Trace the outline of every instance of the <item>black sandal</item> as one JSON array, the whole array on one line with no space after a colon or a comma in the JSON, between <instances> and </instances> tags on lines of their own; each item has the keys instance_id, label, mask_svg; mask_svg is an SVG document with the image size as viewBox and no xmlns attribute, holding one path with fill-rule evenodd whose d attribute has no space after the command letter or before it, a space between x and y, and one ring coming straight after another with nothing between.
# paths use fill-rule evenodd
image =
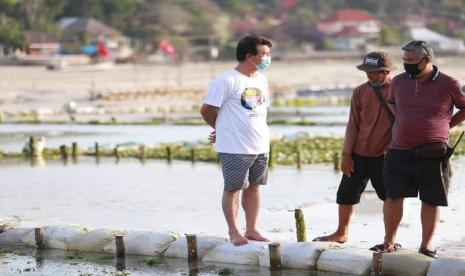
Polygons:
<instances>
[{"instance_id":1,"label":"black sandal","mask_svg":"<svg viewBox=\"0 0 465 276\"><path fill-rule=\"evenodd\" d=\"M384 244L379 244L374 246L370 248L369 249L369 250L374 251L380 253L385 252L386 248L386 245ZM398 251L397 250L402 248L402 245L398 243L394 243L394 251Z\"/></svg>"},{"instance_id":2,"label":"black sandal","mask_svg":"<svg viewBox=\"0 0 465 276\"><path fill-rule=\"evenodd\" d=\"M437 259L438 257L438 255L437 250L430 250L426 248L420 248L418 252L419 253L432 258Z\"/></svg>"}]
</instances>

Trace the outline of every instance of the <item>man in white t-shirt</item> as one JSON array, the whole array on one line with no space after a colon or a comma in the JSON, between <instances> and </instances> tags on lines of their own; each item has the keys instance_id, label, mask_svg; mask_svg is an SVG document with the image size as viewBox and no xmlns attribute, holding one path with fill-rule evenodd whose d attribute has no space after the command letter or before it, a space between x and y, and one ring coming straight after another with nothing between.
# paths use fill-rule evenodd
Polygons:
<instances>
[{"instance_id":1,"label":"man in white t-shirt","mask_svg":"<svg viewBox=\"0 0 465 276\"><path fill-rule=\"evenodd\" d=\"M261 235L256 226L259 208L259 185L266 185L268 172L269 132L266 120L269 101L268 81L265 76L256 70L268 68L271 63L270 50L272 43L267 39L259 36L249 35L240 40L236 49L236 57L238 65L215 78L209 86L208 91L200 111L205 121L215 130L210 135L209 140L216 144L216 149L220 157L224 181L224 190L222 200L222 207L228 226L230 241L237 246L247 244L249 240L268 241L268 239ZM244 234L240 232L236 224L239 205L239 195L242 190L242 197L241 203L245 213L246 223L246 230Z\"/></svg>"}]
</instances>

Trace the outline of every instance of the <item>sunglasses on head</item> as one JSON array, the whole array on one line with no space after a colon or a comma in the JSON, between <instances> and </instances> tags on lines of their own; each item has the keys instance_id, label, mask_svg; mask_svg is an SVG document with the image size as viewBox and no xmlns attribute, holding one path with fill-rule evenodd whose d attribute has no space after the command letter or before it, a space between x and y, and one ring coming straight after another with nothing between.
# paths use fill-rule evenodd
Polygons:
<instances>
[{"instance_id":1,"label":"sunglasses on head","mask_svg":"<svg viewBox=\"0 0 465 276\"><path fill-rule=\"evenodd\" d=\"M420 41L413 41L412 40L411 45L417 46L421 46L425 51L428 57L430 56L430 51L428 46L426 42L424 41L418 40Z\"/></svg>"}]
</instances>

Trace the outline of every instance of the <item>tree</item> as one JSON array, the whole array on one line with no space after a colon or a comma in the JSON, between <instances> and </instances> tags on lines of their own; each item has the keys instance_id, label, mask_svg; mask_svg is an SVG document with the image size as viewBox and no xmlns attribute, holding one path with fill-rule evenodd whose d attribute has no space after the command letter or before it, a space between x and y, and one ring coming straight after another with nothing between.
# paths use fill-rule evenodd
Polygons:
<instances>
[{"instance_id":1,"label":"tree","mask_svg":"<svg viewBox=\"0 0 465 276\"><path fill-rule=\"evenodd\" d=\"M24 46L25 40L20 24L14 20L8 18L4 16L0 16L0 45L3 45L4 47L21 48Z\"/></svg>"},{"instance_id":2,"label":"tree","mask_svg":"<svg viewBox=\"0 0 465 276\"><path fill-rule=\"evenodd\" d=\"M381 27L380 36L380 43L383 45L397 45L401 42L402 38L401 34L394 26L390 25L385 25Z\"/></svg>"}]
</instances>

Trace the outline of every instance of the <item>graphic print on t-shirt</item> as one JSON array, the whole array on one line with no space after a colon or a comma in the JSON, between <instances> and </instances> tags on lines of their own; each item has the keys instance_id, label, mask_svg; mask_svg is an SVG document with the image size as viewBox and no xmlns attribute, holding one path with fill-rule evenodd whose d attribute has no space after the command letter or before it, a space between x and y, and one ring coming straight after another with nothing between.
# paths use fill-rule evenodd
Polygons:
<instances>
[{"instance_id":1,"label":"graphic print on t-shirt","mask_svg":"<svg viewBox=\"0 0 465 276\"><path fill-rule=\"evenodd\" d=\"M264 102L264 97L262 92L260 89L252 87L247 87L249 88L245 88L245 89L241 96L241 104L244 108L252 110L254 110L260 105Z\"/></svg>"}]
</instances>

